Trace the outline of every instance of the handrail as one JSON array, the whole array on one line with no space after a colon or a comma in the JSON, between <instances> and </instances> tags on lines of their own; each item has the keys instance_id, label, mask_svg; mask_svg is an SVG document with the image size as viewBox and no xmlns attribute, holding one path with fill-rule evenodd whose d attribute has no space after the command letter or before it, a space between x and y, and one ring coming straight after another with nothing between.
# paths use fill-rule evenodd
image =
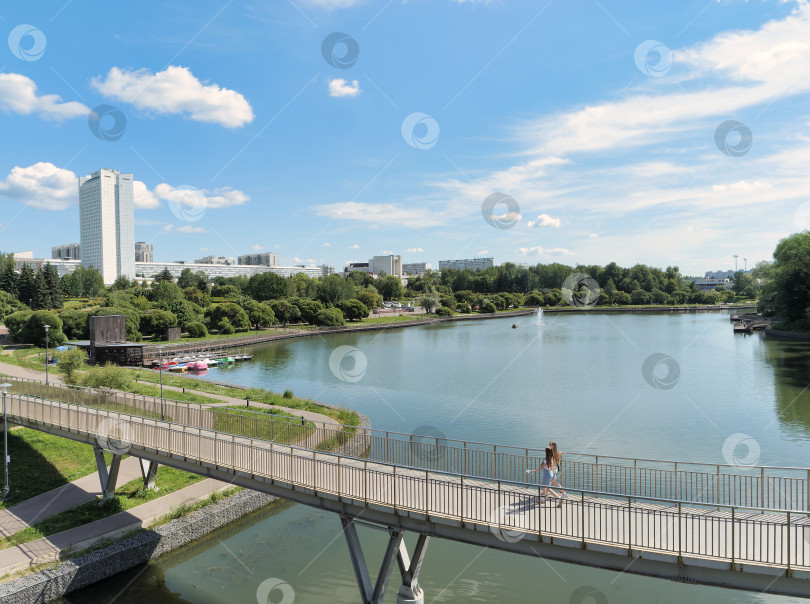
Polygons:
<instances>
[{"instance_id":1,"label":"handrail","mask_svg":"<svg viewBox=\"0 0 810 604\"><path fill-rule=\"evenodd\" d=\"M279 488L302 486L319 494L331 494L357 505L379 505L393 515L415 511L429 523L433 518L448 518L473 531L477 525L489 526L495 537L512 544L524 535L561 536L587 547L588 542L618 547L617 554L644 551L668 554L679 563L686 557L746 563L738 570L744 572L749 564L770 566L788 570L788 576L807 580L809 573L791 574L791 569L810 569L810 523L792 510L721 504L692 509L693 501L620 495L612 498L586 489L569 489L574 496L559 510L538 503L543 489L506 480L487 480L472 486L462 473L424 470L403 471L395 464L360 460L334 452L316 452L294 445L259 442L225 433L47 400L15 393L11 395L11 416L37 424L49 425L97 439L110 436L101 429L112 419L131 428L130 444L202 464L214 464L225 473L245 472L249 482L251 476L271 478ZM519 534L503 536L503 530ZM526 505L537 497L537 505Z\"/></svg>"},{"instance_id":2,"label":"handrail","mask_svg":"<svg viewBox=\"0 0 810 604\"><path fill-rule=\"evenodd\" d=\"M810 510L810 469L753 467L753 473L729 473L732 466L679 462L672 468L650 467L646 465L667 462L593 456L594 462L584 461L569 453L563 467L563 475L569 487L628 496L652 496L664 499L687 501L699 505L729 504L761 506L768 509L790 509L800 512ZM347 428L361 431L365 436L366 449L357 454L380 462L390 462L400 467L435 471L450 470L471 478L513 480L526 485L524 470L539 467L542 458L538 450L487 444L486 450L470 446L483 443L459 441L464 447L446 445L444 439L433 436L419 436L347 426L338 423L314 421L316 433L309 441L320 442L341 437ZM269 441L286 432L289 441L291 420L245 410L225 411L215 406L119 392L111 392L49 384L46 392L44 382L23 378L9 378L24 383L31 383L42 398L65 399L72 404L94 408L123 409L137 414L141 406L146 417L169 416L175 420L183 416L205 428L217 427L228 433L262 439L270 432ZM775 471L800 475L777 475Z\"/></svg>"}]
</instances>

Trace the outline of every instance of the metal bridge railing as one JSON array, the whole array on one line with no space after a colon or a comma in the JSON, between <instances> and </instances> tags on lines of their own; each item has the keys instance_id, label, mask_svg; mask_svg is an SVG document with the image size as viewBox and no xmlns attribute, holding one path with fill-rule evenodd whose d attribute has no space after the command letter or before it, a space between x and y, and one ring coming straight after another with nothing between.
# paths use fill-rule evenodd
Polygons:
<instances>
[{"instance_id":1,"label":"metal bridge railing","mask_svg":"<svg viewBox=\"0 0 810 604\"><path fill-rule=\"evenodd\" d=\"M525 470L540 467L544 454L542 450L343 426L337 423L323 422L304 422L248 410L224 410L213 406L120 392L111 392L52 384L46 386L42 381L3 377L15 385L11 390L47 399L95 408L122 412L141 417L165 418L174 422L268 441L294 443L314 449L349 445L352 449L351 456L406 467L521 483L528 482ZM710 505L745 506L810 512L810 468L768 467L739 468L735 466L564 453L561 478L566 488L636 497L648 497ZM352 442L352 435L360 432L364 438ZM530 480L537 481L539 474L532 474Z\"/></svg>"},{"instance_id":2,"label":"metal bridge railing","mask_svg":"<svg viewBox=\"0 0 810 604\"><path fill-rule=\"evenodd\" d=\"M393 464L241 437L208 429L12 394L8 395L9 415L18 421L35 422L99 439L122 438L122 426L134 451L145 449L262 479L271 479L278 486L303 487L321 496L329 495L344 501L387 507L392 513L414 512L425 515L426 520L447 519L469 529L477 525L488 526L500 539L513 543L529 535L561 537L587 544L602 544L620 548L622 554L638 550L743 563L777 566L791 573L792 569L810 570L810 520L807 513L720 504L703 507L687 501L658 498L609 495L585 489L567 488L570 497L561 508L540 503L540 488L504 480L485 480L454 473L399 467Z\"/></svg>"}]
</instances>

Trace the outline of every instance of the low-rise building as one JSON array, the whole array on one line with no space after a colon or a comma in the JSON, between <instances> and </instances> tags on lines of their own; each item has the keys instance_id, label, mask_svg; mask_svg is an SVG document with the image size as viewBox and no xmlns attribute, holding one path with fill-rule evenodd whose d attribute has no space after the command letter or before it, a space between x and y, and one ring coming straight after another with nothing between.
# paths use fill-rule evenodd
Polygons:
<instances>
[{"instance_id":1,"label":"low-rise building","mask_svg":"<svg viewBox=\"0 0 810 604\"><path fill-rule=\"evenodd\" d=\"M153 246L152 244L144 242L135 242L135 262L154 262Z\"/></svg>"},{"instance_id":2,"label":"low-rise building","mask_svg":"<svg viewBox=\"0 0 810 604\"><path fill-rule=\"evenodd\" d=\"M480 258L453 260L439 260L439 270L451 269L462 270L468 269L473 270L485 270L494 267L494 258L491 257L487 258Z\"/></svg>"},{"instance_id":3,"label":"low-rise building","mask_svg":"<svg viewBox=\"0 0 810 604\"><path fill-rule=\"evenodd\" d=\"M402 270L404 275L419 276L424 275L427 270L431 270L432 267L430 263L422 262L420 263L406 263L402 264Z\"/></svg>"},{"instance_id":4,"label":"low-rise building","mask_svg":"<svg viewBox=\"0 0 810 604\"><path fill-rule=\"evenodd\" d=\"M198 264L230 265L236 265L236 261L233 257L229 257L217 256L210 255L200 259L193 261Z\"/></svg>"},{"instance_id":5,"label":"low-rise building","mask_svg":"<svg viewBox=\"0 0 810 604\"><path fill-rule=\"evenodd\" d=\"M267 252L265 253L242 255L238 257L238 264L245 266L265 266L269 267L278 266L278 253Z\"/></svg>"}]
</instances>

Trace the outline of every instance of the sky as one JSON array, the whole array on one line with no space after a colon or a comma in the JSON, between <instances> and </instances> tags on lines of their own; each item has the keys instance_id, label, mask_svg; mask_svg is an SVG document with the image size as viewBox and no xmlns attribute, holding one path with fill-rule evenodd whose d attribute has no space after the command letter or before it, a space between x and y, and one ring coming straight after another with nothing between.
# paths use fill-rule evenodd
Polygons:
<instances>
[{"instance_id":1,"label":"sky","mask_svg":"<svg viewBox=\"0 0 810 604\"><path fill-rule=\"evenodd\" d=\"M410 263L490 256L497 262L678 266L688 275L735 268L770 259L777 241L810 225L810 6L804 1L682 0L670 3L609 0L335 0L144 2L138 4L60 1L0 5L0 30L9 40L0 53L0 249L50 257L50 246L79 241L78 178L107 167L135 174L136 240L153 243L156 262L273 251L282 265L327 263L340 269L347 263L394 252Z\"/></svg>"}]
</instances>

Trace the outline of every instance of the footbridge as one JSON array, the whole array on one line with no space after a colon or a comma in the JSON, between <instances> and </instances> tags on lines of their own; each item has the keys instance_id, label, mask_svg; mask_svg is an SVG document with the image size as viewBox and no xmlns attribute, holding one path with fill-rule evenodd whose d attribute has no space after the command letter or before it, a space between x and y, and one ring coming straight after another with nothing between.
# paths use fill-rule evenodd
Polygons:
<instances>
[{"instance_id":1,"label":"footbridge","mask_svg":"<svg viewBox=\"0 0 810 604\"><path fill-rule=\"evenodd\" d=\"M93 445L99 451L133 455L143 459L145 484L156 464L164 464L339 514L363 602L382 602L394 567L400 569L397 602L423 602L425 597L417 582L431 536L531 556L678 581L810 598L810 469L760 467L740 469L732 466L566 454L561 474L568 497L560 504L540 500L541 486L527 481L526 469L538 468L543 455L539 450L444 439L438 435L411 435L272 416L265 413L232 411L151 397L74 388L33 381L2 378L12 384L5 401L10 422ZM387 531L389 539L376 581L372 582L356 530L358 523ZM406 530L419 535L415 550L409 554L402 538ZM114 470L100 472L107 493L114 492Z\"/></svg>"}]
</instances>

